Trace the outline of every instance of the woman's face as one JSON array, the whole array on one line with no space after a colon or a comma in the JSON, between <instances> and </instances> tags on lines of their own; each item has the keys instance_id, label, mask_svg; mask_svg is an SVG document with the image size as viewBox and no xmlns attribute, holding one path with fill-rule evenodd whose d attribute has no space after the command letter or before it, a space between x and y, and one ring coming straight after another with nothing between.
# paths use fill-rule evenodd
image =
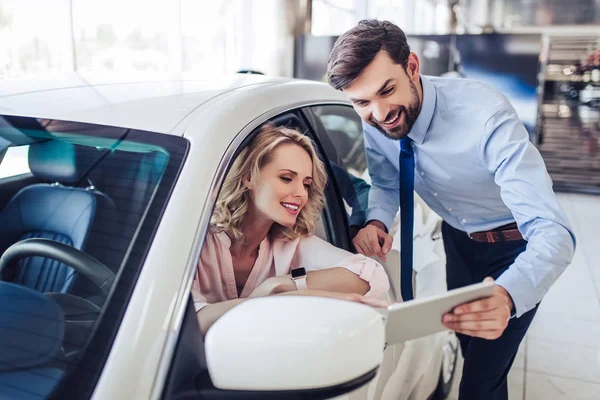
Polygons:
<instances>
[{"instance_id":1,"label":"woman's face","mask_svg":"<svg viewBox=\"0 0 600 400\"><path fill-rule=\"evenodd\" d=\"M312 182L312 161L308 153L302 148L295 144L284 144L277 147L273 152L271 161L261 168L259 177L249 184L250 192L250 199L249 206L253 214L264 218L269 222L274 222L287 227L293 226L296 222L298 214L308 201L308 190Z\"/></svg>"}]
</instances>

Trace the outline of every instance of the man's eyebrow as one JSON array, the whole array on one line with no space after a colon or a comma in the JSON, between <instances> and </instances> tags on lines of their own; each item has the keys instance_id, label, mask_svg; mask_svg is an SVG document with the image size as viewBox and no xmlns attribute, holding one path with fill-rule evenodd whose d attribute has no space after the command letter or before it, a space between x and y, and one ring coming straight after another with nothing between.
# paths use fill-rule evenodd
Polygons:
<instances>
[{"instance_id":1,"label":"man's eyebrow","mask_svg":"<svg viewBox=\"0 0 600 400\"><path fill-rule=\"evenodd\" d=\"M379 95L380 93L384 91L389 84L393 81L393 78L387 79L384 83L376 93ZM361 99L357 99L350 97L349 100L354 103L356 103L366 101L366 100Z\"/></svg>"},{"instance_id":2,"label":"man's eyebrow","mask_svg":"<svg viewBox=\"0 0 600 400\"><path fill-rule=\"evenodd\" d=\"M393 80L392 78L389 79L384 82L384 83L377 92L377 94L381 94L386 88Z\"/></svg>"},{"instance_id":3,"label":"man's eyebrow","mask_svg":"<svg viewBox=\"0 0 600 400\"><path fill-rule=\"evenodd\" d=\"M366 101L362 99L357 99L350 97L349 99L352 103L356 103Z\"/></svg>"}]
</instances>

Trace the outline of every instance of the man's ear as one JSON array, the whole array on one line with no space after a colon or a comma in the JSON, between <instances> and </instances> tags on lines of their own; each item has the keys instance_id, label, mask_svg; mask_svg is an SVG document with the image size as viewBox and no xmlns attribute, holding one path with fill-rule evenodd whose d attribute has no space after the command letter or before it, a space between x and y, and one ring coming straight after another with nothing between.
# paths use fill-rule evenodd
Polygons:
<instances>
[{"instance_id":1,"label":"man's ear","mask_svg":"<svg viewBox=\"0 0 600 400\"><path fill-rule=\"evenodd\" d=\"M412 52L409 55L407 62L407 73L409 77L410 78L414 80L418 80L420 75L420 62L416 53Z\"/></svg>"}]
</instances>

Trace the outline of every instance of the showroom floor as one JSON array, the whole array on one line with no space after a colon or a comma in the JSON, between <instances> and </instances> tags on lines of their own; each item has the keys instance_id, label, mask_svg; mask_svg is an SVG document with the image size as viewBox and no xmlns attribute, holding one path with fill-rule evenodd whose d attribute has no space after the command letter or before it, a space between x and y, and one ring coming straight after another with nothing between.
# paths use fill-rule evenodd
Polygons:
<instances>
[{"instance_id":1,"label":"showroom floor","mask_svg":"<svg viewBox=\"0 0 600 400\"><path fill-rule=\"evenodd\" d=\"M577 248L573 262L545 297L524 341L521 346L509 377L509 400L561 400L565 399L590 400L600 400L600 196L592 196L572 194L559 194L559 198L576 234L577 240ZM458 372L450 399L458 399L458 384L463 363L460 359Z\"/></svg>"}]
</instances>

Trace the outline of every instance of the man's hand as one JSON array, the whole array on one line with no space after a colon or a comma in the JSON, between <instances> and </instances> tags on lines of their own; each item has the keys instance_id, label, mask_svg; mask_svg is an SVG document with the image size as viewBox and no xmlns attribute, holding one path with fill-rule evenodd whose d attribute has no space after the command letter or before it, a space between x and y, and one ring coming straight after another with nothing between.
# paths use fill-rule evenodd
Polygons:
<instances>
[{"instance_id":1,"label":"man's hand","mask_svg":"<svg viewBox=\"0 0 600 400\"><path fill-rule=\"evenodd\" d=\"M442 323L449 329L469 336L482 338L492 340L499 338L507 327L513 307L513 303L509 294L502 286L496 285L492 297L461 305L457 307L450 313L445 314L442 319ZM483 281L493 281L493 278L488 277Z\"/></svg>"},{"instance_id":2,"label":"man's hand","mask_svg":"<svg viewBox=\"0 0 600 400\"><path fill-rule=\"evenodd\" d=\"M360 230L353 240L353 244L357 252L358 252L366 256L375 256L386 262L386 255L390 250L392 246L393 238L385 232L383 223L376 221L371 221L366 227Z\"/></svg>"}]
</instances>

